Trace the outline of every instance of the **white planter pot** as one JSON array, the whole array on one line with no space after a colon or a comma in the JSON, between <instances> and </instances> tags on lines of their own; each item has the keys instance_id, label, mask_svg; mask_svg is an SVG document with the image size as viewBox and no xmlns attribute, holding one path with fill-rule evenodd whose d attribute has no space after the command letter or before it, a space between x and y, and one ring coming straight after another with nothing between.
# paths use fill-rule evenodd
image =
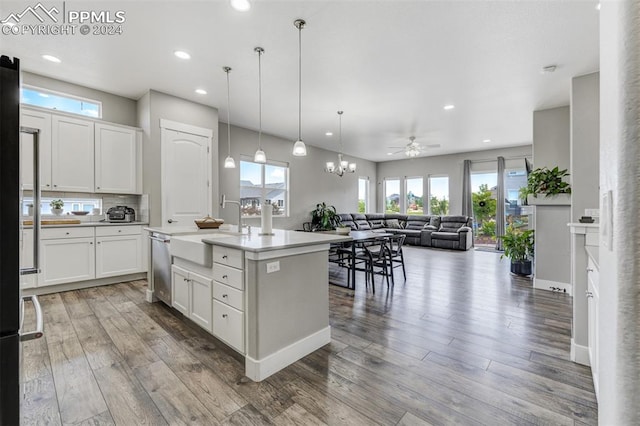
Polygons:
<instances>
[{"instance_id":1,"label":"white planter pot","mask_svg":"<svg viewBox=\"0 0 640 426\"><path fill-rule=\"evenodd\" d=\"M540 194L536 197L529 195L527 197L527 201L529 205L536 205L559 206L571 206L571 194L560 194L549 196Z\"/></svg>"},{"instance_id":2,"label":"white planter pot","mask_svg":"<svg viewBox=\"0 0 640 426\"><path fill-rule=\"evenodd\" d=\"M59 208L61 209L52 208L51 210L54 215L62 215L62 214L64 210L65 209Z\"/></svg>"}]
</instances>

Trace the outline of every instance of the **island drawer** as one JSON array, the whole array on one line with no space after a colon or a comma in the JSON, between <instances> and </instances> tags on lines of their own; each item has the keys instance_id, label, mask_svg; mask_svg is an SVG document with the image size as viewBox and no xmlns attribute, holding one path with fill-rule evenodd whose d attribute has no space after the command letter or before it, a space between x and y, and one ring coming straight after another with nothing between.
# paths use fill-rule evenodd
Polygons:
<instances>
[{"instance_id":1,"label":"island drawer","mask_svg":"<svg viewBox=\"0 0 640 426\"><path fill-rule=\"evenodd\" d=\"M63 228L49 228L41 230L41 240L53 239L74 238L79 238L94 237L94 227L67 227Z\"/></svg>"},{"instance_id":2,"label":"island drawer","mask_svg":"<svg viewBox=\"0 0 640 426\"><path fill-rule=\"evenodd\" d=\"M140 235L142 231L142 227L135 225L124 225L126 226L118 225L111 226L96 227L95 232L97 237L104 236L134 235Z\"/></svg>"},{"instance_id":3,"label":"island drawer","mask_svg":"<svg viewBox=\"0 0 640 426\"><path fill-rule=\"evenodd\" d=\"M244 354L244 313L237 310L216 300L213 300L213 334L218 338L237 350Z\"/></svg>"},{"instance_id":4,"label":"island drawer","mask_svg":"<svg viewBox=\"0 0 640 426\"><path fill-rule=\"evenodd\" d=\"M212 249L214 262L230 266L241 269L243 268L243 251L235 249L219 246L214 245Z\"/></svg>"},{"instance_id":5,"label":"island drawer","mask_svg":"<svg viewBox=\"0 0 640 426\"><path fill-rule=\"evenodd\" d=\"M213 277L215 281L231 286L240 290L244 289L243 275L243 271L238 269L223 265L222 264L214 263L213 266Z\"/></svg>"},{"instance_id":6,"label":"island drawer","mask_svg":"<svg viewBox=\"0 0 640 426\"><path fill-rule=\"evenodd\" d=\"M214 280L213 287L213 298L236 309L240 311L244 311L244 292L237 289L221 283Z\"/></svg>"}]
</instances>

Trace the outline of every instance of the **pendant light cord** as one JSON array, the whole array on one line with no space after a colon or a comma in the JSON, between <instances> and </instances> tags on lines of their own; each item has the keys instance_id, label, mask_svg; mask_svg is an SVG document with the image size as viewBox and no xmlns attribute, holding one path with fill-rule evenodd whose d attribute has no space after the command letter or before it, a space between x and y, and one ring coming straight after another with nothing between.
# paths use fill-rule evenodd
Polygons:
<instances>
[{"instance_id":1,"label":"pendant light cord","mask_svg":"<svg viewBox=\"0 0 640 426\"><path fill-rule=\"evenodd\" d=\"M259 150L261 150L261 146L262 120L261 105L262 107L262 99L261 78L261 57L263 52L258 50L259 75L259 137L258 142Z\"/></svg>"},{"instance_id":2,"label":"pendant light cord","mask_svg":"<svg viewBox=\"0 0 640 426\"><path fill-rule=\"evenodd\" d=\"M229 74L231 70L231 68L226 67L225 71L227 75L227 113L228 135L228 156L231 156L230 151L230 85Z\"/></svg>"},{"instance_id":3,"label":"pendant light cord","mask_svg":"<svg viewBox=\"0 0 640 426\"><path fill-rule=\"evenodd\" d=\"M299 125L298 140L302 140L301 135L301 66L302 68L301 53L302 50L301 45L301 34L303 26L301 23L298 28L299 30Z\"/></svg>"}]
</instances>

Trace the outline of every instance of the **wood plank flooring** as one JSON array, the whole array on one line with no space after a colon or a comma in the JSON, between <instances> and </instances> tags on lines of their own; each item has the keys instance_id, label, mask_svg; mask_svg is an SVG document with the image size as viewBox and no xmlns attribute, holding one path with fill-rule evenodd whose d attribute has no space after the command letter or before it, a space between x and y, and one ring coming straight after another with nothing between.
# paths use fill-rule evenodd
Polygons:
<instances>
[{"instance_id":1,"label":"wood plank flooring","mask_svg":"<svg viewBox=\"0 0 640 426\"><path fill-rule=\"evenodd\" d=\"M377 276L375 295L361 284L365 278L358 275L356 291L329 286L332 343L258 384L245 378L241 357L163 303L148 304L144 298L145 280L40 297L45 316L45 338L23 344L23 370L26 394L22 412L24 424L123 425L193 425L346 425L551 424L556 425L597 424L597 409L590 369L569 361L571 314L571 296L532 289L530 280L509 275L509 264L494 253L475 251L461 252L406 247L407 282L397 270L395 287L388 290ZM330 282L345 283L345 271L331 265Z\"/></svg>"}]
</instances>

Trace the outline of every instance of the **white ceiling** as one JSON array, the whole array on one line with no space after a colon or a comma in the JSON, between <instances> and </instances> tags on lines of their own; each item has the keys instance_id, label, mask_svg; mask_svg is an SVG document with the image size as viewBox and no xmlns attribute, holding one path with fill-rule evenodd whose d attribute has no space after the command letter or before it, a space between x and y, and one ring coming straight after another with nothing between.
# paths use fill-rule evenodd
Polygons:
<instances>
[{"instance_id":1,"label":"white ceiling","mask_svg":"<svg viewBox=\"0 0 640 426\"><path fill-rule=\"evenodd\" d=\"M571 77L597 71L599 58L597 1L282 1L254 0L252 9L245 13L234 11L225 0L201 1L66 1L66 9L126 11L123 36L76 35L72 36L0 36L1 52L21 58L22 69L136 99L151 88L219 108L221 120L226 121L226 81L222 66L231 66L231 123L256 130L258 122L257 56L252 48L263 46L263 131L293 141L297 138L298 118L297 50L298 30L292 25L295 18L304 18L308 25L303 31L303 97L302 135L307 144L337 150L338 110L343 110L344 153L376 161L405 158L403 153L388 157L389 146L403 146L413 134L421 144L441 144L440 148L427 149L425 155L432 155L531 144L533 110L569 104ZM0 18L23 9L28 2L3 0L0 4ZM190 61L178 60L172 53L179 48L193 55ZM59 57L63 62L57 65L40 59L44 53ZM541 67L556 63L556 72L542 75ZM203 96L193 93L198 86L209 92ZM455 110L442 110L445 104L455 104ZM334 137L325 136L326 131L334 131Z\"/></svg>"}]
</instances>

